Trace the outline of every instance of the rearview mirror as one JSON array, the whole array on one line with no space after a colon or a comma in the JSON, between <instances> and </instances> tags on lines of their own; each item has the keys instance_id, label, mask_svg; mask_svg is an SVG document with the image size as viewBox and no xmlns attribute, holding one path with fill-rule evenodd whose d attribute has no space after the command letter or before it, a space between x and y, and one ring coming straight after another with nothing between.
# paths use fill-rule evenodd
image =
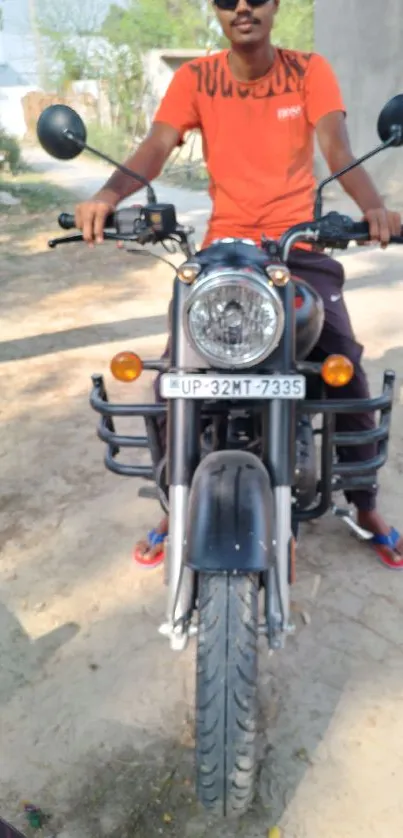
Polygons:
<instances>
[{"instance_id":1,"label":"rearview mirror","mask_svg":"<svg viewBox=\"0 0 403 838\"><path fill-rule=\"evenodd\" d=\"M40 116L37 125L37 135L40 143L46 152L57 159L66 160L72 159L79 155L85 145L87 137L86 128L82 119L73 109L65 105L59 104L47 107Z\"/></svg>"},{"instance_id":2,"label":"rearview mirror","mask_svg":"<svg viewBox=\"0 0 403 838\"><path fill-rule=\"evenodd\" d=\"M395 138L389 145L396 147L403 145L403 94L399 94L392 98L384 107L379 116L377 128L380 139L384 142L390 141L394 135Z\"/></svg>"}]
</instances>

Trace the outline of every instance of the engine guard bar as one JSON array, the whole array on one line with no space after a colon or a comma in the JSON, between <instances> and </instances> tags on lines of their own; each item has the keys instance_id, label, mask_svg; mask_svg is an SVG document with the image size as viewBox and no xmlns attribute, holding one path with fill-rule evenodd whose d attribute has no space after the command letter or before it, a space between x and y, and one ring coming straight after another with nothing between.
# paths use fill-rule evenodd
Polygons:
<instances>
[{"instance_id":1,"label":"engine guard bar","mask_svg":"<svg viewBox=\"0 0 403 838\"><path fill-rule=\"evenodd\" d=\"M330 506L333 492L369 488L375 486L375 473L386 463L392 409L395 374L387 370L384 374L382 395L374 398L362 400L307 400L299 404L300 413L322 413L324 426L317 432L322 436L321 455L321 477L318 484L318 504L307 510L294 510L295 520L309 520L323 515ZM106 444L105 465L107 469L119 475L155 480L155 467L163 456L159 437L157 420L166 414L166 404L117 404L109 403L102 375L94 375L90 403L93 409L102 416L98 429L98 437ZM380 412L380 423L370 431L334 433L335 413L356 413L359 405L361 412ZM361 445L377 442L379 451L371 460L349 463L334 463L333 453L335 444L342 446ZM141 417L145 420L147 435L143 436L120 435L116 433L113 418L120 416ZM152 464L132 465L116 461L120 448L150 449ZM224 412L227 408L217 403L213 405L207 405L205 413L210 415Z\"/></svg>"},{"instance_id":2,"label":"engine guard bar","mask_svg":"<svg viewBox=\"0 0 403 838\"><path fill-rule=\"evenodd\" d=\"M308 509L292 511L294 520L300 522L312 520L325 514L331 505L333 492L376 489L376 473L387 462L389 436L394 392L395 374L391 371L385 371L383 379L383 394L375 399L359 400L361 410L357 411L357 400L332 400L333 413L326 409L323 413L323 426L319 433L322 437L321 454L321 477L317 486L318 498L316 505ZM380 424L370 431L350 433L346 432L334 433L335 413L374 412L380 410ZM334 445L346 446L367 444L378 442L378 453L370 460L355 462L333 462ZM303 411L308 412L321 412L322 401L308 402L303 402Z\"/></svg>"}]
</instances>

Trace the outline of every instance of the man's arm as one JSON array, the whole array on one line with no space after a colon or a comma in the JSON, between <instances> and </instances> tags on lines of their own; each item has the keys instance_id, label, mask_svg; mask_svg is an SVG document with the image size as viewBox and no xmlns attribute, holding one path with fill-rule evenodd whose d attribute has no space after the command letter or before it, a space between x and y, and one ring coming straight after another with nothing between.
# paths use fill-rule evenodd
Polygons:
<instances>
[{"instance_id":1,"label":"man's arm","mask_svg":"<svg viewBox=\"0 0 403 838\"><path fill-rule=\"evenodd\" d=\"M77 227L82 230L85 241L91 244L94 240L98 243L102 242L104 226L106 218L115 209L117 204L125 198L143 188L141 183L116 170L101 189L94 196L91 200L78 204L75 210L75 218ZM180 139L180 133L170 125L155 121L148 135L133 155L126 161L124 165L145 178L150 182L157 177Z\"/></svg>"},{"instance_id":2,"label":"man's arm","mask_svg":"<svg viewBox=\"0 0 403 838\"><path fill-rule=\"evenodd\" d=\"M399 213L388 211L380 194L363 166L359 166L340 178L340 182L346 192L355 202L359 206L370 225L370 233L373 240L380 241L384 247L388 244L392 235L401 235L402 220ZM340 111L334 111L324 116L318 121L316 128L319 146L332 174L344 168L354 162L355 158L352 152L344 113Z\"/></svg>"},{"instance_id":3,"label":"man's arm","mask_svg":"<svg viewBox=\"0 0 403 838\"><path fill-rule=\"evenodd\" d=\"M196 99L196 78L189 64L185 63L176 71L160 104L154 117L152 128L133 156L124 164L150 182L158 176L174 148L180 143L187 132L198 127L200 122ZM78 205L75 215L77 225L83 232L84 239L89 243L102 242L105 220L108 214L112 212L120 201L141 189L143 185L118 170L111 177L100 191L90 200Z\"/></svg>"}]
</instances>

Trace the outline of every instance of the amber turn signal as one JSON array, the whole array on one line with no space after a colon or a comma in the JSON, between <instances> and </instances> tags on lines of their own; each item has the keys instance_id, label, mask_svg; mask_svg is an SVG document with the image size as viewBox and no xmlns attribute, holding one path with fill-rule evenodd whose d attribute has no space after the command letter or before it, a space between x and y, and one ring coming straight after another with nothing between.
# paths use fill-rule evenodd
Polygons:
<instances>
[{"instance_id":1,"label":"amber turn signal","mask_svg":"<svg viewBox=\"0 0 403 838\"><path fill-rule=\"evenodd\" d=\"M327 357L321 368L321 374L322 378L326 384L332 387L342 387L348 384L352 379L354 375L354 366L350 359L342 355L338 355L334 354Z\"/></svg>"},{"instance_id":2,"label":"amber turn signal","mask_svg":"<svg viewBox=\"0 0 403 838\"><path fill-rule=\"evenodd\" d=\"M286 266L280 265L268 265L265 270L267 275L274 285L278 287L282 287L286 285L289 281L291 277L290 271Z\"/></svg>"},{"instance_id":3,"label":"amber turn signal","mask_svg":"<svg viewBox=\"0 0 403 838\"><path fill-rule=\"evenodd\" d=\"M143 365L139 356L132 352L128 351L122 351L113 357L110 364L110 368L113 376L119 381L124 382L133 382L139 378L143 370Z\"/></svg>"},{"instance_id":4,"label":"amber turn signal","mask_svg":"<svg viewBox=\"0 0 403 838\"><path fill-rule=\"evenodd\" d=\"M200 273L201 269L201 265L196 262L186 262L178 268L177 273L178 278L185 284L192 284L197 277Z\"/></svg>"}]
</instances>

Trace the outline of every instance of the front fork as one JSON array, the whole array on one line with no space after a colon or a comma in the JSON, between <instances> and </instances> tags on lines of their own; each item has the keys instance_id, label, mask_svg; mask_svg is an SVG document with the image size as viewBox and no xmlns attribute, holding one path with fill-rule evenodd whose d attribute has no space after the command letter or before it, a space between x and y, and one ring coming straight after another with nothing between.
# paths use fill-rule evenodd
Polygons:
<instances>
[{"instance_id":1,"label":"front fork","mask_svg":"<svg viewBox=\"0 0 403 838\"><path fill-rule=\"evenodd\" d=\"M194 602L194 573L186 564L186 533L187 529L189 496L192 479L199 460L200 446L200 409L198 403L181 399L175 399L168 402L167 421L167 484L169 488L169 533L166 544L165 575L168 591L166 621L160 628L161 633L169 637L172 649L180 651L186 646L191 626L190 625ZM172 332L171 368L179 370L185 365L184 331L180 327L182 310L184 301L185 287L176 279L174 286L171 317L174 325Z\"/></svg>"},{"instance_id":2,"label":"front fork","mask_svg":"<svg viewBox=\"0 0 403 838\"><path fill-rule=\"evenodd\" d=\"M294 481L296 434L296 403L290 400L273 400L268 404L263 421L263 459L271 475L275 504L274 539L266 589L266 618L269 644L272 649L283 648L287 636L295 630L290 621L290 564L292 544L292 486ZM294 284L290 281L281 291L285 314L285 328L279 350L278 371L286 374L293 369L295 362L295 333Z\"/></svg>"},{"instance_id":3,"label":"front fork","mask_svg":"<svg viewBox=\"0 0 403 838\"><path fill-rule=\"evenodd\" d=\"M168 588L166 622L160 629L161 633L169 636L172 649L180 651L185 647L188 639L194 599L194 573L186 563L186 538L190 487L194 472L198 463L198 453L200 442L199 413L196 403L181 399L171 401L168 407L168 442L167 477L169 488L169 533L166 552L166 580Z\"/></svg>"},{"instance_id":4,"label":"front fork","mask_svg":"<svg viewBox=\"0 0 403 838\"><path fill-rule=\"evenodd\" d=\"M185 485L171 485L169 492L169 508L170 522L169 533L166 544L165 568L168 591L166 622L161 625L160 630L161 634L169 637L172 650L180 651L185 648L189 635L190 625L194 596L194 574L185 562L187 517L188 513L189 487Z\"/></svg>"},{"instance_id":5,"label":"front fork","mask_svg":"<svg viewBox=\"0 0 403 838\"><path fill-rule=\"evenodd\" d=\"M281 438L285 439L285 424L288 432L287 436L290 449L289 460L294 470L292 454L295 438L295 404L273 400L268 409L268 431L270 458L270 469L272 473L275 517L273 531L272 555L269 568L266 589L266 617L269 645L272 650L284 647L287 636L293 633L294 627L290 620L290 566L292 543L292 476L286 474L284 468L288 458L284 450L284 460L280 460L283 446L279 442Z\"/></svg>"}]
</instances>

